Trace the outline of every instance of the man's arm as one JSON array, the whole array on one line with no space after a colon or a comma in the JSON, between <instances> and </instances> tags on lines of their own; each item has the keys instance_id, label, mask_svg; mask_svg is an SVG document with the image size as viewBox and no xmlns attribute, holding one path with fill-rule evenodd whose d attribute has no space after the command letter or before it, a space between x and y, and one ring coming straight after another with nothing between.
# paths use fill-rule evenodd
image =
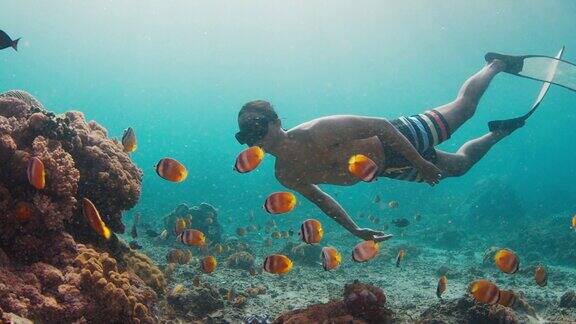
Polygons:
<instances>
[{"instance_id":1,"label":"man's arm","mask_svg":"<svg viewBox=\"0 0 576 324\"><path fill-rule=\"evenodd\" d=\"M357 224L353 221L344 209L329 195L324 192L316 185L308 184L304 185L289 186L293 189L297 191L320 208L323 212L337 222L351 233L365 240L371 240L380 241L388 239L392 237L392 235L387 235L382 232L376 231L369 229L359 228Z\"/></svg>"},{"instance_id":2,"label":"man's arm","mask_svg":"<svg viewBox=\"0 0 576 324\"><path fill-rule=\"evenodd\" d=\"M440 170L430 162L424 159L404 135L397 130L389 121L383 118L342 115L326 117L318 120L314 126L313 133L320 138L334 138L339 142L372 137L377 136L385 141L386 144L406 158L420 173L424 180L431 184L437 183L440 177Z\"/></svg>"}]
</instances>

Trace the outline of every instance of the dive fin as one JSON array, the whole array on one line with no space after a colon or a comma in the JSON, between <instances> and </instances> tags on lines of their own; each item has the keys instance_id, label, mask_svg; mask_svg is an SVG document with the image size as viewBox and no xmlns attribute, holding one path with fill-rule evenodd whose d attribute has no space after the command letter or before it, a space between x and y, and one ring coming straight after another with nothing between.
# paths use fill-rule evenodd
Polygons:
<instances>
[{"instance_id":1,"label":"dive fin","mask_svg":"<svg viewBox=\"0 0 576 324\"><path fill-rule=\"evenodd\" d=\"M490 62L496 59L503 61L506 65L504 72L513 74L517 74L521 72L523 68L524 62L524 56L514 56L501 54L497 53L490 52L485 55L486 62Z\"/></svg>"},{"instance_id":2,"label":"dive fin","mask_svg":"<svg viewBox=\"0 0 576 324\"><path fill-rule=\"evenodd\" d=\"M16 52L17 50L18 43L21 38L19 38L13 41L12 42L11 46Z\"/></svg>"},{"instance_id":3,"label":"dive fin","mask_svg":"<svg viewBox=\"0 0 576 324\"><path fill-rule=\"evenodd\" d=\"M511 119L490 121L488 124L489 130L492 132L503 132L509 134L521 127L525 125L525 122L527 118L525 115L521 117L513 118Z\"/></svg>"},{"instance_id":4,"label":"dive fin","mask_svg":"<svg viewBox=\"0 0 576 324\"><path fill-rule=\"evenodd\" d=\"M510 119L489 121L488 125L490 132L504 132L508 134L525 125L526 120L534 113L541 103L547 93L557 74L558 66L560 62L564 51L564 47L562 47L555 57L548 59L548 64L543 66L542 76L539 80L543 81L543 84L530 110L522 116ZM531 58L527 56L511 56L494 53L487 53L484 58L489 62L494 59L498 59L503 61L507 64L505 72L512 73L520 76L524 76L522 71L524 67L524 58Z\"/></svg>"}]
</instances>

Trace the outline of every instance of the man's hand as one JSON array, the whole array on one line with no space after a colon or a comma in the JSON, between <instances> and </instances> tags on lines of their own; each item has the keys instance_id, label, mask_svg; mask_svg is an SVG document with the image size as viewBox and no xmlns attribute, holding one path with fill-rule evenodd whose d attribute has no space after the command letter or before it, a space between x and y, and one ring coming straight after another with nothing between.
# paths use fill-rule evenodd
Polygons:
<instances>
[{"instance_id":1,"label":"man's hand","mask_svg":"<svg viewBox=\"0 0 576 324\"><path fill-rule=\"evenodd\" d=\"M433 185L438 184L441 177L441 170L437 166L430 162L424 159L423 159L415 165L415 166L423 180L429 184L433 186Z\"/></svg>"},{"instance_id":2,"label":"man's hand","mask_svg":"<svg viewBox=\"0 0 576 324\"><path fill-rule=\"evenodd\" d=\"M389 234L385 234L384 232L372 230L373 229L363 228L359 228L353 232L353 234L365 240L372 240L378 242L382 241L387 240L393 237L393 235Z\"/></svg>"}]
</instances>

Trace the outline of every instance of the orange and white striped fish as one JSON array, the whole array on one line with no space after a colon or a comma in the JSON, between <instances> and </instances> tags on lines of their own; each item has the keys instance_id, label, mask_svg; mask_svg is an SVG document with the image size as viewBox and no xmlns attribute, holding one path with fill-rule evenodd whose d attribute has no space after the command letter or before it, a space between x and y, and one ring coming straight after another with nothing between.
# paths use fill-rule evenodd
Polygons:
<instances>
[{"instance_id":1,"label":"orange and white striped fish","mask_svg":"<svg viewBox=\"0 0 576 324\"><path fill-rule=\"evenodd\" d=\"M440 298L447 288L447 277L443 275L439 278L436 293L437 297Z\"/></svg>"},{"instance_id":2,"label":"orange and white striped fish","mask_svg":"<svg viewBox=\"0 0 576 324\"><path fill-rule=\"evenodd\" d=\"M273 214L277 214L286 213L292 211L296 205L297 200L295 195L290 192L275 192L270 194L265 201L263 208L269 213Z\"/></svg>"},{"instance_id":3,"label":"orange and white striped fish","mask_svg":"<svg viewBox=\"0 0 576 324\"><path fill-rule=\"evenodd\" d=\"M512 251L508 249L502 249L496 252L494 257L495 263L498 269L505 273L509 274L513 274L517 272L519 268L519 259L517 255Z\"/></svg>"},{"instance_id":4,"label":"orange and white striped fish","mask_svg":"<svg viewBox=\"0 0 576 324\"><path fill-rule=\"evenodd\" d=\"M201 262L201 270L205 273L211 273L216 269L217 265L217 261L215 257L213 256L207 256L203 258Z\"/></svg>"},{"instance_id":5,"label":"orange and white striped fish","mask_svg":"<svg viewBox=\"0 0 576 324\"><path fill-rule=\"evenodd\" d=\"M177 237L178 236L183 233L182 232L189 227L189 222L187 219L183 218L177 218L175 222L174 233Z\"/></svg>"},{"instance_id":6,"label":"orange and white striped fish","mask_svg":"<svg viewBox=\"0 0 576 324\"><path fill-rule=\"evenodd\" d=\"M370 260L374 258L378 255L380 246L377 242L370 240L359 243L354 247L352 255L353 260L357 262L365 262Z\"/></svg>"},{"instance_id":7,"label":"orange and white striped fish","mask_svg":"<svg viewBox=\"0 0 576 324\"><path fill-rule=\"evenodd\" d=\"M378 169L377 164L373 160L366 156L361 154L351 156L348 162L348 169L351 175L363 181L368 182L372 181L376 178Z\"/></svg>"},{"instance_id":8,"label":"orange and white striped fish","mask_svg":"<svg viewBox=\"0 0 576 324\"><path fill-rule=\"evenodd\" d=\"M548 275L545 267L543 266L537 266L534 274L535 282L541 287L545 287L547 284Z\"/></svg>"},{"instance_id":9,"label":"orange and white striped fish","mask_svg":"<svg viewBox=\"0 0 576 324\"><path fill-rule=\"evenodd\" d=\"M28 180L31 185L36 189L40 190L45 188L45 168L43 163L40 159L36 157L32 157L28 162L27 173Z\"/></svg>"},{"instance_id":10,"label":"orange and white striped fish","mask_svg":"<svg viewBox=\"0 0 576 324\"><path fill-rule=\"evenodd\" d=\"M501 290L499 295L499 299L498 304L503 305L501 306L511 307L515 304L516 300L516 296L514 292L513 291Z\"/></svg>"},{"instance_id":11,"label":"orange and white striped fish","mask_svg":"<svg viewBox=\"0 0 576 324\"><path fill-rule=\"evenodd\" d=\"M178 237L179 240L183 243L187 245L198 246L203 246L205 243L206 238L205 237L204 233L198 230L194 229L185 229Z\"/></svg>"},{"instance_id":12,"label":"orange and white striped fish","mask_svg":"<svg viewBox=\"0 0 576 324\"><path fill-rule=\"evenodd\" d=\"M251 171L257 168L262 161L265 155L265 153L260 147L256 146L251 147L246 149L239 154L236 160L234 168L237 172L242 173L246 173Z\"/></svg>"},{"instance_id":13,"label":"orange and white striped fish","mask_svg":"<svg viewBox=\"0 0 576 324\"><path fill-rule=\"evenodd\" d=\"M293 262L287 256L279 254L274 254L266 257L264 262L263 269L267 272L274 274L283 275L289 272L293 267Z\"/></svg>"},{"instance_id":14,"label":"orange and white striped fish","mask_svg":"<svg viewBox=\"0 0 576 324\"><path fill-rule=\"evenodd\" d=\"M314 219L308 219L302 223L299 235L303 242L310 244L315 244L320 242L323 236L324 231L321 224L318 220Z\"/></svg>"},{"instance_id":15,"label":"orange and white striped fish","mask_svg":"<svg viewBox=\"0 0 576 324\"><path fill-rule=\"evenodd\" d=\"M572 229L576 230L576 215L574 215L572 219L572 226L571 224Z\"/></svg>"},{"instance_id":16,"label":"orange and white striped fish","mask_svg":"<svg viewBox=\"0 0 576 324\"><path fill-rule=\"evenodd\" d=\"M406 253L404 249L400 249L397 256L396 261L396 267L400 267L400 265L404 258Z\"/></svg>"},{"instance_id":17,"label":"orange and white striped fish","mask_svg":"<svg viewBox=\"0 0 576 324\"><path fill-rule=\"evenodd\" d=\"M185 180L188 176L188 172L185 166L176 160L171 158L162 158L156 166L156 173L161 177L169 181L176 182L181 182Z\"/></svg>"},{"instance_id":18,"label":"orange and white striped fish","mask_svg":"<svg viewBox=\"0 0 576 324\"><path fill-rule=\"evenodd\" d=\"M111 232L110 230L101 218L99 212L96 208L94 204L87 198L83 198L82 203L83 201L83 213L89 224L94 231L105 239L108 240L111 236Z\"/></svg>"},{"instance_id":19,"label":"orange and white striped fish","mask_svg":"<svg viewBox=\"0 0 576 324\"><path fill-rule=\"evenodd\" d=\"M124 152L129 153L133 153L137 148L137 142L135 133L132 127L128 127L128 128L124 130L123 135L121 140L123 147Z\"/></svg>"},{"instance_id":20,"label":"orange and white striped fish","mask_svg":"<svg viewBox=\"0 0 576 324\"><path fill-rule=\"evenodd\" d=\"M478 302L492 305L497 303L500 297L500 291L498 287L493 283L488 280L483 279L472 282L469 288L469 291L473 298Z\"/></svg>"},{"instance_id":21,"label":"orange and white striped fish","mask_svg":"<svg viewBox=\"0 0 576 324\"><path fill-rule=\"evenodd\" d=\"M335 248L331 247L324 247L321 252L322 262L323 267L325 271L329 271L336 268L340 266L342 259L341 255Z\"/></svg>"}]
</instances>

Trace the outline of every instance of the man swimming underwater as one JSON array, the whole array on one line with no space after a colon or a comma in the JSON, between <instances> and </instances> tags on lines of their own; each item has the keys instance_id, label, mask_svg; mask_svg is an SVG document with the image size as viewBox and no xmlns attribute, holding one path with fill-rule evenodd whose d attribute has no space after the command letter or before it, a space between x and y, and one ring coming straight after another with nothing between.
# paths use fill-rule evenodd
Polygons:
<instances>
[{"instance_id":1,"label":"man swimming underwater","mask_svg":"<svg viewBox=\"0 0 576 324\"><path fill-rule=\"evenodd\" d=\"M364 154L378 164L378 175L405 181L426 182L433 186L444 178L462 176L486 154L491 147L523 124L512 124L467 142L455 153L448 153L433 148L446 140L468 120L474 115L480 99L494 76L502 71L510 72L518 68L511 60L508 64L501 60L495 59L488 62L483 68L464 83L454 101L421 114L389 120L381 118L347 115L326 116L303 123L287 131L282 128L281 122L270 103L260 100L248 102L240 110L238 120L240 131L235 135L240 144L256 145L276 157L275 174L279 182L286 187L296 191L318 206L321 210L353 234L365 240L383 241L393 236L382 232L358 226L335 199L320 189L319 184L352 185L360 181L348 172L348 160L354 154Z\"/></svg>"}]
</instances>

